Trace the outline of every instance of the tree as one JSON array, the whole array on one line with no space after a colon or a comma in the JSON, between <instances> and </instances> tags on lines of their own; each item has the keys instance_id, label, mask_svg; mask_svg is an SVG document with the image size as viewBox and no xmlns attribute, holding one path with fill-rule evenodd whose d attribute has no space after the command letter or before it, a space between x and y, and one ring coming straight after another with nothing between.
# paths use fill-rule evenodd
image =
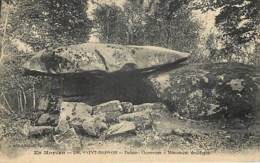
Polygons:
<instances>
[{"instance_id":1,"label":"tree","mask_svg":"<svg viewBox=\"0 0 260 163\"><path fill-rule=\"evenodd\" d=\"M99 4L97 8L95 9L94 14L94 18L93 23L94 21L94 26L98 32L99 34L99 38L101 42L112 43L120 43L122 44L127 43L127 31L126 33L127 25L127 21L124 13L122 9L114 4L112 5L103 4Z\"/></svg>"},{"instance_id":2,"label":"tree","mask_svg":"<svg viewBox=\"0 0 260 163\"><path fill-rule=\"evenodd\" d=\"M95 28L98 30L99 34L99 39L103 42L111 43L128 44L133 44L140 45L144 44L144 12L142 8L143 7L132 2L127 1L123 6L124 7L120 7L115 4L110 5L104 4L98 4L98 7L95 9L94 14L94 20Z\"/></svg>"},{"instance_id":3,"label":"tree","mask_svg":"<svg viewBox=\"0 0 260 163\"><path fill-rule=\"evenodd\" d=\"M245 49L249 46L256 43L255 40L259 37L259 33L257 31L257 26L259 26L260 18L260 13L259 15L260 7L260 1L258 0L203 0L196 4L197 8L201 9L202 11L215 10L219 10L219 14L215 17L215 23L218 28L222 33L219 38L219 39L223 46L221 49L222 53L226 59L231 60L234 55L237 58L245 57L249 56Z\"/></svg>"},{"instance_id":4,"label":"tree","mask_svg":"<svg viewBox=\"0 0 260 163\"><path fill-rule=\"evenodd\" d=\"M6 11L3 11L3 30L0 31L6 31L6 39L0 39L5 45L5 56L8 56L0 62L0 91L6 99L3 104L7 104L16 111L27 112L36 111L37 101L41 96L45 96L50 93L49 88L53 86L48 79L40 77L34 77L24 76L21 67L27 59L33 56L13 46L14 40L19 40L18 42L23 45L28 45L32 47L32 51L37 51L48 48L54 48L58 46L79 43L87 41L92 25L91 21L87 17L86 12L87 4L87 0L24 0L18 1L12 0L13 4L11 6L9 17L7 17ZM1 32L0 37L4 36L5 32ZM8 24L5 26L5 21ZM0 97L0 104L2 101ZM8 3L4 3L5 6Z\"/></svg>"},{"instance_id":5,"label":"tree","mask_svg":"<svg viewBox=\"0 0 260 163\"><path fill-rule=\"evenodd\" d=\"M146 22L145 17L146 17L146 13L143 6L143 1L133 0L128 0L123 6L124 13L127 20L126 24L127 28L126 27L127 39L127 43L130 44L141 45L145 44L146 40L145 39L146 32L145 34L145 26Z\"/></svg>"},{"instance_id":6,"label":"tree","mask_svg":"<svg viewBox=\"0 0 260 163\"><path fill-rule=\"evenodd\" d=\"M146 38L151 44L156 45L162 46L178 50L184 51L188 51L193 52L197 47L198 40L199 34L199 30L200 30L198 22L192 20L192 13L189 7L189 2L181 0L172 0L168 1L164 0L160 0L154 8L154 11L146 17L146 24L145 28Z\"/></svg>"},{"instance_id":7,"label":"tree","mask_svg":"<svg viewBox=\"0 0 260 163\"><path fill-rule=\"evenodd\" d=\"M0 0L0 19L2 15L1 13L2 11L2 6L3 2L8 3L6 4L14 3L14 1L12 0Z\"/></svg>"},{"instance_id":8,"label":"tree","mask_svg":"<svg viewBox=\"0 0 260 163\"><path fill-rule=\"evenodd\" d=\"M188 1L174 0L167 1L165 0L156 0L159 2L152 1L148 4L146 4L141 0L127 0L122 9L114 4L111 6L102 4L95 10L94 14L95 16L94 21L99 30L101 40L111 43L131 44L140 45L152 45L161 46L183 51L191 51L196 48L198 36L199 27L198 23L193 20L191 11L188 7L189 5Z\"/></svg>"}]
</instances>

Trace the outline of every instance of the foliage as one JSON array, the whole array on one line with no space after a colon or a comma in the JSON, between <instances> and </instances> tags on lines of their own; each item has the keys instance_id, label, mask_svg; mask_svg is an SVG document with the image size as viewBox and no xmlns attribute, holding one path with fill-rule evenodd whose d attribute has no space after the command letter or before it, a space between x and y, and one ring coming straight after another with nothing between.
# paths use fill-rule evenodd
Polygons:
<instances>
[{"instance_id":1,"label":"foliage","mask_svg":"<svg viewBox=\"0 0 260 163\"><path fill-rule=\"evenodd\" d=\"M80 1L76 0L54 0L50 1L42 0L25 0L21 1L18 1L15 6L16 8L14 12L11 17L10 26L8 33L12 37L20 40L32 46L34 50L38 51L45 48L78 43L85 42L88 38L89 33L92 27L91 22L87 17L86 12L87 5L87 1L85 0Z\"/></svg>"},{"instance_id":2,"label":"foliage","mask_svg":"<svg viewBox=\"0 0 260 163\"><path fill-rule=\"evenodd\" d=\"M127 29L127 38L128 44L135 44L140 45L147 44L148 40L145 39L146 35L148 35L145 30L145 26L146 22L145 17L146 19L147 14L144 9L142 3L139 3L135 1L128 0L123 6L123 10L125 14L125 16L127 20L127 25L126 23Z\"/></svg>"},{"instance_id":3,"label":"foliage","mask_svg":"<svg viewBox=\"0 0 260 163\"><path fill-rule=\"evenodd\" d=\"M23 75L23 71L19 68L24 61L25 57L14 57L16 58L12 58L8 61L3 64L1 64L0 81L0 103L4 105L7 108L12 110L16 112L23 112L23 113L27 112L36 111L35 108L38 104L38 99L47 94L50 89L50 86L45 78L39 77L25 76ZM44 80L44 85L40 85L42 84Z\"/></svg>"},{"instance_id":4,"label":"foliage","mask_svg":"<svg viewBox=\"0 0 260 163\"><path fill-rule=\"evenodd\" d=\"M236 57L236 61L242 60L249 59L249 60L255 57L254 55L250 56L250 52L248 52L248 49L252 48L252 45L255 45L257 40L259 36L259 32L257 32L257 28L260 22L260 13L259 15L260 7L260 0L203 0L196 3L196 7L201 10L205 12L211 10L219 10L219 14L215 17L215 23L219 30L221 30L222 34L220 34L218 38L222 46L220 53L216 53L217 57L221 56L225 58L230 61Z\"/></svg>"},{"instance_id":5,"label":"foliage","mask_svg":"<svg viewBox=\"0 0 260 163\"><path fill-rule=\"evenodd\" d=\"M144 45L153 45L166 47L184 51L191 51L195 49L197 43L199 27L198 23L193 20L192 19L191 11L188 7L189 5L188 1L184 1L174 0L168 1L160 0L157 6L152 7L148 8L142 3L137 3L136 1L128 0L122 8L112 5L112 6L101 4L99 6L94 13L94 22L98 28L99 34L100 32L100 37L103 42ZM115 30L119 33L113 34Z\"/></svg>"},{"instance_id":6,"label":"foliage","mask_svg":"<svg viewBox=\"0 0 260 163\"><path fill-rule=\"evenodd\" d=\"M91 29L91 22L86 16L87 1L69 0L54 0L50 1L38 0L25 0L21 1L12 1L12 3L3 3L3 10L7 9L11 9L10 11L9 20L7 16L6 11L2 11L1 23L0 27L1 33L0 38L5 47L2 56L4 56L0 63L0 104L4 105L7 108L20 112L29 112L34 110L37 105L40 97L50 93L50 87L52 86L49 82L48 78L27 76L24 76L21 67L31 56L28 52L38 51L47 48L55 48L56 46L72 44L84 42L88 39L88 35ZM23 46L32 47L32 50L28 50L20 49L16 46L17 42ZM2 34L7 28L7 32L5 38ZM5 22L8 22L8 26L4 26Z\"/></svg>"},{"instance_id":7,"label":"foliage","mask_svg":"<svg viewBox=\"0 0 260 163\"><path fill-rule=\"evenodd\" d=\"M192 19L192 14L187 1L173 0L167 1L161 0L157 7L154 11L153 14L149 15L148 19L150 19L146 27L146 33L153 33L154 36L148 36L147 40L152 40L153 44L162 46L182 51L187 51L191 52L195 50L197 46L199 35L199 23Z\"/></svg>"},{"instance_id":8,"label":"foliage","mask_svg":"<svg viewBox=\"0 0 260 163\"><path fill-rule=\"evenodd\" d=\"M116 4L111 5L104 4L100 5L99 5L95 11L94 16L94 27L98 30L99 36L99 38L101 42L114 43L125 43L128 41L126 40L127 36L125 31L126 27L126 21L124 13L121 8L115 5Z\"/></svg>"}]
</instances>

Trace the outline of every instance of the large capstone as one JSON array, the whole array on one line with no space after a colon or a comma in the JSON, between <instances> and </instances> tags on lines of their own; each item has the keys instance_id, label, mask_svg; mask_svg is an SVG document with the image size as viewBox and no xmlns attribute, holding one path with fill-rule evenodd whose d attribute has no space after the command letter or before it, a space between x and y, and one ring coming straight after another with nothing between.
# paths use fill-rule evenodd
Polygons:
<instances>
[{"instance_id":1,"label":"large capstone","mask_svg":"<svg viewBox=\"0 0 260 163\"><path fill-rule=\"evenodd\" d=\"M54 50L45 50L40 52L28 61L24 66L25 69L29 71L34 72L50 74L63 74L70 73L83 72L90 71L88 72L101 71L107 72L126 71L130 71L136 69L144 69L174 62L181 59L187 59L190 55L189 53L185 53L172 50L160 47L148 46L117 45L115 44L87 43L74 45L61 47Z\"/></svg>"}]
</instances>

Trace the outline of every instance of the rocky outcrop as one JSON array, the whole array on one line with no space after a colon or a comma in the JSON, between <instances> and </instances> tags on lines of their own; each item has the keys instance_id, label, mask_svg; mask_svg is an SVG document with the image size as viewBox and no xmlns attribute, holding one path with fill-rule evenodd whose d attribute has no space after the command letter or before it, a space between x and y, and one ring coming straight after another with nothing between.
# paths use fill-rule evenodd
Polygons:
<instances>
[{"instance_id":1,"label":"rocky outcrop","mask_svg":"<svg viewBox=\"0 0 260 163\"><path fill-rule=\"evenodd\" d=\"M259 92L259 77L255 67L236 63L217 63L198 65L191 65L179 64L187 58L187 56L177 54L177 61L174 52L159 48L159 50L152 47L142 47L100 44L84 44L59 48L51 53L44 51L31 59L25 66L33 75L47 75L60 80L55 88L60 88L59 93L64 101L58 104L59 117L56 116L57 126L51 119L48 110L44 109L46 105L43 100L41 110L45 113L38 118L38 124L55 126L54 132L56 144L66 144L67 140L75 140L76 144L80 144L77 136L100 138L126 137L139 134L148 131L160 136L173 135L183 137L196 137L200 135L208 135L204 128L207 123L221 123L221 130L230 127L245 131L253 121L246 121L256 119L255 115L259 115L259 101L257 100ZM192 124L195 120L203 123L202 128L200 124ZM248 128L252 130L257 127Z\"/></svg>"},{"instance_id":2,"label":"rocky outcrop","mask_svg":"<svg viewBox=\"0 0 260 163\"><path fill-rule=\"evenodd\" d=\"M84 102L90 105L96 105L107 102L117 100L130 102L135 105L146 103L164 102L172 111L178 112L182 116L189 118L196 119L222 116L226 117L238 117L254 111L256 102L257 83L256 71L255 67L236 63L214 63L206 65L185 65L180 63L186 59L190 55L188 54L162 48L143 46L130 46L106 44L97 44L88 43L58 48L52 51L43 51L32 58L25 64L25 68L30 74L41 75L48 75L60 79L57 87L61 87L59 93L63 96L65 101L73 101ZM113 123L118 121L121 111L111 111L106 118ZM121 108L127 112L133 112L134 108L126 103L124 103Z\"/></svg>"}]
</instances>

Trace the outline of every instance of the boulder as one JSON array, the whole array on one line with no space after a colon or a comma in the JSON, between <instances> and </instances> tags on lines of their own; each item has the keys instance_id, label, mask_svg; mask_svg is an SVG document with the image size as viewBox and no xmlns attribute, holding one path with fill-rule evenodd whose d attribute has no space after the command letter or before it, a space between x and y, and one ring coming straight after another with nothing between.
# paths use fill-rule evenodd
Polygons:
<instances>
[{"instance_id":1,"label":"boulder","mask_svg":"<svg viewBox=\"0 0 260 163\"><path fill-rule=\"evenodd\" d=\"M83 130L84 130L87 135L97 137L101 136L102 132L107 129L108 129L108 127L106 123L105 122L105 118L103 117L97 116L99 117L93 117L84 121L82 125Z\"/></svg>"},{"instance_id":2,"label":"boulder","mask_svg":"<svg viewBox=\"0 0 260 163\"><path fill-rule=\"evenodd\" d=\"M130 102L121 102L121 105L124 113L130 113L134 112L134 105Z\"/></svg>"},{"instance_id":3,"label":"boulder","mask_svg":"<svg viewBox=\"0 0 260 163\"><path fill-rule=\"evenodd\" d=\"M122 114L124 115L119 116L119 121L121 122L128 121L133 122L138 129L146 129L150 127L151 127L152 119L150 115L152 111L150 110L144 110L146 111L142 111L126 114Z\"/></svg>"},{"instance_id":4,"label":"boulder","mask_svg":"<svg viewBox=\"0 0 260 163\"><path fill-rule=\"evenodd\" d=\"M93 111L94 114L102 113L117 112L122 112L123 110L123 109L121 105L120 101L116 100L112 101L111 101L104 103L94 106Z\"/></svg>"},{"instance_id":5,"label":"boulder","mask_svg":"<svg viewBox=\"0 0 260 163\"><path fill-rule=\"evenodd\" d=\"M48 106L50 101L48 97L42 97L41 99L40 97L38 108L39 111L47 111L48 110Z\"/></svg>"},{"instance_id":6,"label":"boulder","mask_svg":"<svg viewBox=\"0 0 260 163\"><path fill-rule=\"evenodd\" d=\"M56 126L58 123L59 119L59 115L58 114L54 114L44 113L46 114L42 114L39 118L37 122L38 125L47 125Z\"/></svg>"},{"instance_id":7,"label":"boulder","mask_svg":"<svg viewBox=\"0 0 260 163\"><path fill-rule=\"evenodd\" d=\"M31 121L26 119L19 119L21 120L17 120L16 124L14 121L13 124L14 125L13 128L15 128L19 131L18 132L25 136L29 136L31 128Z\"/></svg>"},{"instance_id":8,"label":"boulder","mask_svg":"<svg viewBox=\"0 0 260 163\"><path fill-rule=\"evenodd\" d=\"M119 121L129 121L134 122L137 128L142 130L147 129L151 127L152 122L156 122L164 120L169 120L172 118L172 114L164 104L160 103L143 103L145 104L137 105L133 105L134 111L134 112L126 114L119 116Z\"/></svg>"},{"instance_id":9,"label":"boulder","mask_svg":"<svg viewBox=\"0 0 260 163\"><path fill-rule=\"evenodd\" d=\"M120 122L119 121L119 116L123 115L122 114L122 113L118 111L116 112L111 112L99 114L99 116L101 116L105 117L105 120L107 124L112 124Z\"/></svg>"},{"instance_id":10,"label":"boulder","mask_svg":"<svg viewBox=\"0 0 260 163\"><path fill-rule=\"evenodd\" d=\"M62 102L60 108L61 106L61 111L66 111L70 112L74 114L76 112L78 112L80 114L92 114L92 108L91 106L81 102Z\"/></svg>"},{"instance_id":11,"label":"boulder","mask_svg":"<svg viewBox=\"0 0 260 163\"><path fill-rule=\"evenodd\" d=\"M60 108L60 114L58 122L58 124L55 129L55 132L60 133L67 131L68 129L72 127L77 130L81 130L82 128L82 124L86 119L90 119L91 118L92 110L92 106L90 106L84 103L78 102L62 102Z\"/></svg>"},{"instance_id":12,"label":"boulder","mask_svg":"<svg viewBox=\"0 0 260 163\"><path fill-rule=\"evenodd\" d=\"M64 120L59 120L58 124L55 128L55 132L58 133L62 133L66 131L71 128L69 122L68 121L63 119Z\"/></svg>"},{"instance_id":13,"label":"boulder","mask_svg":"<svg viewBox=\"0 0 260 163\"><path fill-rule=\"evenodd\" d=\"M134 105L134 110L135 112L147 110L165 110L166 108L166 106L164 104L160 103L143 103L145 104L138 105Z\"/></svg>"},{"instance_id":14,"label":"boulder","mask_svg":"<svg viewBox=\"0 0 260 163\"><path fill-rule=\"evenodd\" d=\"M93 111L94 115L99 115L105 117L107 123L116 123L118 122L118 118L121 114L122 116L123 109L121 105L120 101L116 100L112 101L111 101L97 105L93 107Z\"/></svg>"},{"instance_id":15,"label":"boulder","mask_svg":"<svg viewBox=\"0 0 260 163\"><path fill-rule=\"evenodd\" d=\"M136 127L134 123L133 122L123 121L117 124L113 125L110 126L106 133L106 138L116 136L120 136L130 134L134 134L136 129Z\"/></svg>"},{"instance_id":16,"label":"boulder","mask_svg":"<svg viewBox=\"0 0 260 163\"><path fill-rule=\"evenodd\" d=\"M219 63L221 64L195 65L188 65L184 67L161 74L151 75L149 79L159 98L170 107L171 110L178 112L181 116L194 119L220 117L237 117L241 118L248 113L254 113L256 110L256 94L258 90L257 84L256 71L255 67L236 63Z\"/></svg>"},{"instance_id":17,"label":"boulder","mask_svg":"<svg viewBox=\"0 0 260 163\"><path fill-rule=\"evenodd\" d=\"M29 129L28 133L28 137L38 136L42 136L54 133L54 127L48 126L31 126Z\"/></svg>"},{"instance_id":18,"label":"boulder","mask_svg":"<svg viewBox=\"0 0 260 163\"><path fill-rule=\"evenodd\" d=\"M59 121L68 121L70 125L73 125L74 127L79 126L81 126L84 120L89 119L91 116L92 111L92 107L86 104L77 102L62 102L61 104L61 108Z\"/></svg>"},{"instance_id":19,"label":"boulder","mask_svg":"<svg viewBox=\"0 0 260 163\"><path fill-rule=\"evenodd\" d=\"M79 137L76 133L74 129L72 128L71 128L66 131L62 133L58 134L53 137L55 142L62 148L69 149L77 149L81 148L81 141Z\"/></svg>"}]
</instances>

